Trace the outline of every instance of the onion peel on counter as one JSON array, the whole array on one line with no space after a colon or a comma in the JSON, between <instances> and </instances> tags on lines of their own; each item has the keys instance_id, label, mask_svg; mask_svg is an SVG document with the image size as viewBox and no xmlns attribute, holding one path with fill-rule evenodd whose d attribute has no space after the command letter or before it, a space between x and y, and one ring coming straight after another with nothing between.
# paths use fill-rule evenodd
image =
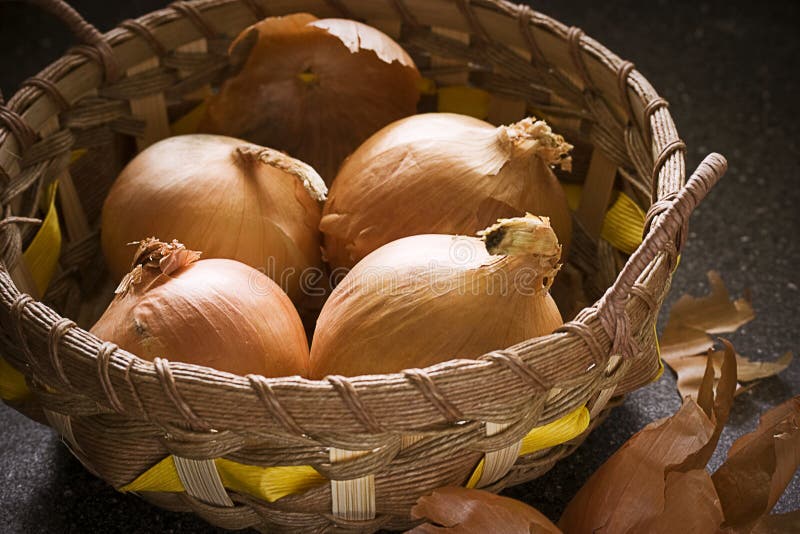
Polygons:
<instances>
[{"instance_id":1,"label":"onion peel on counter","mask_svg":"<svg viewBox=\"0 0 800 534\"><path fill-rule=\"evenodd\" d=\"M706 360L712 360L717 380L720 376L723 357L722 352L713 350L714 342L710 334L731 333L755 318L751 297L747 292L744 297L732 300L719 272L709 270L707 274L711 290L706 297L694 297L684 293L671 308L666 326L660 340L660 352L662 359L677 373L677 387L682 397L688 395L696 399L706 366ZM774 361L753 361L737 353L737 379L741 382L750 382L775 375L787 368L793 357L792 352L787 352ZM737 388L737 395L746 391L752 386L741 387Z\"/></svg>"}]
</instances>

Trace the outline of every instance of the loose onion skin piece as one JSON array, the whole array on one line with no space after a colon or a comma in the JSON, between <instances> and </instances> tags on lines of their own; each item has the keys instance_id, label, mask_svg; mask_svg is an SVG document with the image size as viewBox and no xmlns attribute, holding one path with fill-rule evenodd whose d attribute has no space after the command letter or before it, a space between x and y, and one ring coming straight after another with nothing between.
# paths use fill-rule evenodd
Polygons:
<instances>
[{"instance_id":1,"label":"loose onion skin piece","mask_svg":"<svg viewBox=\"0 0 800 534\"><path fill-rule=\"evenodd\" d=\"M134 158L123 170L111 188L102 210L101 233L102 248L112 275L117 282L131 269L131 248L127 244L149 235L162 236L166 239L178 239L192 249L203 251L204 257L235 259L262 271L278 282L295 302L301 302L300 272L311 267L321 268L319 224L321 209L318 202L325 197L326 189L321 179L311 167L280 152L228 137L197 134L168 138L150 146Z\"/></svg>"},{"instance_id":2,"label":"loose onion skin piece","mask_svg":"<svg viewBox=\"0 0 800 534\"><path fill-rule=\"evenodd\" d=\"M421 77L412 59L397 43L377 29L355 21L340 19L317 19L305 12L282 17L270 17L244 30L230 47L231 57L247 55L238 73L226 80L217 94L209 99L205 118L201 124L201 131L245 138L253 142L282 150L312 165L329 184L344 158L371 134L395 120L415 113Z\"/></svg>"},{"instance_id":3,"label":"loose onion skin piece","mask_svg":"<svg viewBox=\"0 0 800 534\"><path fill-rule=\"evenodd\" d=\"M449 113L429 113L402 119L384 128L371 137L346 160L331 187L323 213L320 228L324 234L324 255L333 267L349 268L378 247L405 236L430 233L471 235L500 218L521 216L529 212L549 217L566 254L572 230L571 215L563 189L551 169L551 164L569 168L571 160L568 154L571 147L561 136L553 134L546 123L529 118L512 125L496 127L475 118Z\"/></svg>"},{"instance_id":4,"label":"loose onion skin piece","mask_svg":"<svg viewBox=\"0 0 800 534\"><path fill-rule=\"evenodd\" d=\"M111 304L91 330L93 334L145 359L152 360L156 357L211 367L218 370L241 375L250 373L273 377L307 374L308 366L308 346L302 323L292 303L279 286L265 275L240 262L224 259L208 259L197 261L200 253L188 250L178 242L167 244L151 238L141 243L135 259L136 266L122 281Z\"/></svg>"},{"instance_id":5,"label":"loose onion skin piece","mask_svg":"<svg viewBox=\"0 0 800 534\"><path fill-rule=\"evenodd\" d=\"M348 376L396 372L409 368L424 367L454 358L476 358L493 350L502 349L527 339L551 333L562 324L561 316L548 290L557 271L561 248L546 218L528 217L502 220L482 233L483 238L432 234L407 237L381 247L357 264L334 290L323 308L317 323L311 350L311 377L319 379L332 374Z\"/></svg>"}]
</instances>

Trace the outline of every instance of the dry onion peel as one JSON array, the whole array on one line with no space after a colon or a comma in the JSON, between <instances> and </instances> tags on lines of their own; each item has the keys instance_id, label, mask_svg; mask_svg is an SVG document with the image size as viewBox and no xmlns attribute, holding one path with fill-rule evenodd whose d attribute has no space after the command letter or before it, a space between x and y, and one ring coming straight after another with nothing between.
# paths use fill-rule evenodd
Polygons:
<instances>
[{"instance_id":1,"label":"dry onion peel","mask_svg":"<svg viewBox=\"0 0 800 534\"><path fill-rule=\"evenodd\" d=\"M232 138L198 134L168 138L149 147L132 160L116 180L104 204L102 215L102 245L112 276L119 281L131 268L129 243L149 234L179 240L192 249L202 250L205 258L225 258L238 260L264 272L280 284L294 301L301 300L301 275L307 268L321 268L320 240L317 228L320 216L319 201L325 198L327 188L312 167L280 152Z\"/></svg>"},{"instance_id":2,"label":"dry onion peel","mask_svg":"<svg viewBox=\"0 0 800 534\"><path fill-rule=\"evenodd\" d=\"M403 237L420 234L471 234L490 225L498 218L523 216L527 212L549 217L560 242L567 248L571 233L571 216L564 191L552 171L552 165L567 169L571 166L570 146L560 135L554 134L544 121L527 118L515 124L497 127L472 117L447 113L429 113L406 118L391 124L371 137L346 160L332 186L324 209L320 227L324 234L325 257L335 267L350 267L380 246Z\"/></svg>"},{"instance_id":3,"label":"dry onion peel","mask_svg":"<svg viewBox=\"0 0 800 534\"><path fill-rule=\"evenodd\" d=\"M721 507L725 514L725 526L737 532L747 532L773 509L800 466L800 396L796 396L763 414L756 429L736 440L728 451L727 459L711 477L718 493Z\"/></svg>"},{"instance_id":4,"label":"dry onion peel","mask_svg":"<svg viewBox=\"0 0 800 534\"><path fill-rule=\"evenodd\" d=\"M632 437L594 473L568 504L558 524L565 534L602 531L609 532L716 532L723 518L709 472L704 469L713 453L730 411L736 379L736 364L731 346L727 346L722 378L715 394L713 386L713 370L708 366L697 401L687 397L679 411L670 417L649 424ZM695 496L694 506L686 507L686 492Z\"/></svg>"},{"instance_id":5,"label":"dry onion peel","mask_svg":"<svg viewBox=\"0 0 800 534\"><path fill-rule=\"evenodd\" d=\"M420 75L410 56L392 39L378 30L356 21L340 19L317 19L310 14L300 13L282 17L270 17L244 30L231 46L230 54L234 63L240 64L238 71L223 84L218 94L210 98L205 119L201 124L202 131L242 137L262 145L278 148L312 165L330 183L343 160L370 135L390 122L415 113L418 99Z\"/></svg>"},{"instance_id":6,"label":"dry onion peel","mask_svg":"<svg viewBox=\"0 0 800 534\"><path fill-rule=\"evenodd\" d=\"M416 519L425 519L429 521L409 531L412 534L431 534L440 533L463 534L481 534L489 532L501 532L505 534L560 534L561 532L549 519L536 509L516 500L485 491L455 487L443 487L433 491L431 495L421 497L411 511L412 517Z\"/></svg>"},{"instance_id":7,"label":"dry onion peel","mask_svg":"<svg viewBox=\"0 0 800 534\"><path fill-rule=\"evenodd\" d=\"M454 358L476 358L489 351L504 348L527 339L551 333L562 324L561 316L547 290L558 270L561 248L547 218L529 216L502 220L480 234L482 238L436 234L412 236L395 241L376 250L353 268L331 294L318 319L311 350L311 376L317 379L333 373L350 376L401 371L408 368L423 367Z\"/></svg>"},{"instance_id":8,"label":"dry onion peel","mask_svg":"<svg viewBox=\"0 0 800 534\"><path fill-rule=\"evenodd\" d=\"M200 253L188 249L178 242L164 243L150 237L139 244L134 267L117 288L114 300L90 331L96 335L148 360L159 357L174 361L197 364L236 374L260 374L266 376L305 375L308 363L308 346L301 321L290 300L277 285L265 275L240 262L224 259L199 259Z\"/></svg>"},{"instance_id":9,"label":"dry onion peel","mask_svg":"<svg viewBox=\"0 0 800 534\"><path fill-rule=\"evenodd\" d=\"M712 361L717 379L721 375L722 355L721 351L711 351L715 343L709 333L731 333L752 320L756 316L749 295L733 300L719 273L710 270L707 274L711 290L709 296L695 297L686 294L682 295L670 310L668 320L660 341L660 352L662 359L677 373L677 387L682 397L689 395L696 398L707 361ZM737 353L738 381L750 382L776 375L786 369L794 358L791 352L786 352L775 361L753 361ZM737 388L737 395L751 389L752 385Z\"/></svg>"}]
</instances>

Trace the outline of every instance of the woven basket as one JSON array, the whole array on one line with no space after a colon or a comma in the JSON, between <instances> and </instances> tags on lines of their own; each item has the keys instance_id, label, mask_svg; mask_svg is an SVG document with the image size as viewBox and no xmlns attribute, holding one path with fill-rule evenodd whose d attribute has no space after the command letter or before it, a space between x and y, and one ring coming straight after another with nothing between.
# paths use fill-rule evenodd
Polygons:
<instances>
[{"instance_id":1,"label":"woven basket","mask_svg":"<svg viewBox=\"0 0 800 534\"><path fill-rule=\"evenodd\" d=\"M177 491L140 491L141 497L170 510L192 511L219 527L286 531L406 529L414 524L409 511L419 497L442 485L477 485L493 492L538 477L575 449L621 396L653 380L661 370L654 325L682 244L689 215L725 170L725 159L715 153L706 158L685 186L684 151L666 104L638 71L590 38L528 8L496 0L206 0L179 2L101 35L61 1L34 1L63 19L82 43L29 81L0 109L0 173L4 221L0 222L0 311L2 356L25 377L33 397L14 406L35 417L45 415L88 469L122 489L164 458L171 457L181 482ZM545 119L576 146L574 173L561 178L583 185L567 270L576 273L594 304L582 310L556 333L486 355L478 360L453 360L436 366L388 375L311 381L294 377L274 379L235 376L187 364L145 361L95 337L76 325L89 326L111 294L99 250L98 215L104 197L120 168L141 148L170 134L170 124L189 113L228 73L227 44L244 28L262 17L302 11L322 17L345 17L364 21L390 34L411 52L424 74L439 86L468 85L488 94L488 120L507 123L530 113ZM222 483L218 458L250 466L311 466L325 481L270 502ZM43 296L27 270L21 247L37 230L32 220L56 179L63 239L58 267ZM645 239L628 258L602 237L602 225L613 196L622 192L646 213ZM569 440L519 457L520 441L532 430L561 420L585 406L590 419L587 429Z\"/></svg>"}]
</instances>

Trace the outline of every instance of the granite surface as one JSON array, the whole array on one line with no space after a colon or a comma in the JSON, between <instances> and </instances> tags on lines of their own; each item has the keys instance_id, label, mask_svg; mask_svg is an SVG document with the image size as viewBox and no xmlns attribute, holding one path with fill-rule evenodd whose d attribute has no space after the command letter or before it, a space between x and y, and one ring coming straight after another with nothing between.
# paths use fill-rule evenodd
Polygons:
<instances>
[{"instance_id":1,"label":"granite surface","mask_svg":"<svg viewBox=\"0 0 800 534\"><path fill-rule=\"evenodd\" d=\"M631 60L671 104L671 111L688 149L687 166L692 170L707 152L717 151L729 157L730 171L692 219L689 237L667 306L683 292L701 293L707 290L706 270L717 269L735 295L750 287L757 318L731 337L740 352L756 359L772 359L797 347L800 310L798 233L800 108L800 50L796 29L800 24L800 3L735 1L683 2L620 0L609 2L539 0L534 7L566 23L580 27L622 57ZM163 512L132 496L120 494L85 471L50 430L28 420L4 405L0 408L0 531L11 533L36 532L211 532L216 530L191 515ZM650 422L673 413L680 405L673 375L667 371L659 381L634 393L578 450L544 477L506 492L535 506L554 519L590 474L635 432ZM12 95L19 82L62 54L71 40L55 21L24 5L1 2L0 7L0 87L6 95ZM764 381L737 400L710 467L717 468L733 440L756 427L758 416L771 406L800 393L800 360L781 375ZM85 0L72 2L87 18L105 31L125 18L138 16L166 4L153 1L106 2ZM800 478L797 474L775 509L783 512L800 508Z\"/></svg>"}]
</instances>

